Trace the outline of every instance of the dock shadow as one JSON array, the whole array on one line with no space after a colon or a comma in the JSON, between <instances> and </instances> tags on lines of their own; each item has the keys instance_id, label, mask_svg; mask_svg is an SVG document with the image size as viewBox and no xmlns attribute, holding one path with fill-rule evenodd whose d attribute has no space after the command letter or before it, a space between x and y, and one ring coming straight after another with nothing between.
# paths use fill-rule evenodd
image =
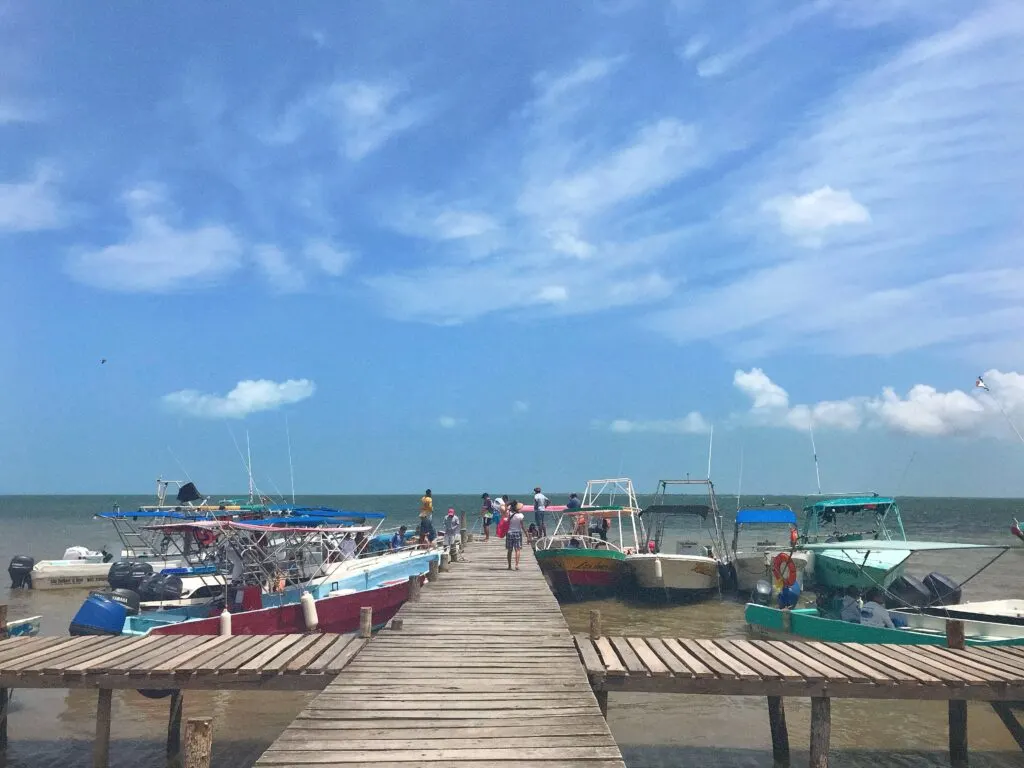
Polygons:
<instances>
[{"instance_id":1,"label":"dock shadow","mask_svg":"<svg viewBox=\"0 0 1024 768\"><path fill-rule=\"evenodd\" d=\"M628 768L676 768L690 765L705 768L774 768L771 750L619 744ZM830 768L945 768L950 765L947 753L940 751L899 751L835 749L829 755ZM972 768L1021 768L1024 764L1024 755L1019 752L988 752L970 751L970 764ZM793 766L807 766L809 757L807 751L793 750L791 757Z\"/></svg>"}]
</instances>

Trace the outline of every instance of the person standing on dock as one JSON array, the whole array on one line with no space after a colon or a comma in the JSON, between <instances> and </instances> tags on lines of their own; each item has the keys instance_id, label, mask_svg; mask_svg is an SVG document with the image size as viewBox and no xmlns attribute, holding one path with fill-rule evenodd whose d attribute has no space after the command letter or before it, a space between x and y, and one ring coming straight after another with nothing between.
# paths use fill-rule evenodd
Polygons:
<instances>
[{"instance_id":1,"label":"person standing on dock","mask_svg":"<svg viewBox=\"0 0 1024 768\"><path fill-rule=\"evenodd\" d=\"M432 520L433 507L432 492L428 487L420 501L420 509L419 514L420 522L419 526L420 544L426 544L428 539L433 537L434 531Z\"/></svg>"},{"instance_id":2,"label":"person standing on dock","mask_svg":"<svg viewBox=\"0 0 1024 768\"><path fill-rule=\"evenodd\" d=\"M525 533L524 528L524 515L521 509L521 504L517 501L512 504L506 537L508 569L513 569L513 554L514 552L515 570L519 570L521 552Z\"/></svg>"},{"instance_id":3,"label":"person standing on dock","mask_svg":"<svg viewBox=\"0 0 1024 768\"><path fill-rule=\"evenodd\" d=\"M481 510L483 530L485 535L484 541L489 541L489 537L490 527L494 513L493 504L488 492L482 494L482 503Z\"/></svg>"},{"instance_id":4,"label":"person standing on dock","mask_svg":"<svg viewBox=\"0 0 1024 768\"><path fill-rule=\"evenodd\" d=\"M445 539L445 545L450 552L454 550L456 542L460 539L460 521L453 507L448 509L447 514L443 522L443 527Z\"/></svg>"},{"instance_id":5,"label":"person standing on dock","mask_svg":"<svg viewBox=\"0 0 1024 768\"><path fill-rule=\"evenodd\" d=\"M546 508L550 500L542 493L542 490L540 486L534 488L534 509L535 523L538 529L540 537L547 537L546 520Z\"/></svg>"}]
</instances>

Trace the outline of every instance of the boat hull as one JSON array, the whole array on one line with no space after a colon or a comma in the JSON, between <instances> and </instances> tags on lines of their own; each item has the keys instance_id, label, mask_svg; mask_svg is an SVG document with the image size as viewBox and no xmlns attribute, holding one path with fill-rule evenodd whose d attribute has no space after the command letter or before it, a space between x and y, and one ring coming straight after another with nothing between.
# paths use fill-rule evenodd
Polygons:
<instances>
[{"instance_id":1,"label":"boat hull","mask_svg":"<svg viewBox=\"0 0 1024 768\"><path fill-rule=\"evenodd\" d=\"M626 563L632 577L635 591L641 597L682 601L700 599L717 591L720 583L719 564L715 559L696 555L640 554L627 556Z\"/></svg>"},{"instance_id":2,"label":"boat hull","mask_svg":"<svg viewBox=\"0 0 1024 768\"><path fill-rule=\"evenodd\" d=\"M541 569L559 600L574 601L606 597L614 593L619 587L625 567L625 555L615 549L553 548L545 550L537 550L535 554Z\"/></svg>"},{"instance_id":3,"label":"boat hull","mask_svg":"<svg viewBox=\"0 0 1024 768\"><path fill-rule=\"evenodd\" d=\"M370 607L373 611L373 626L380 628L394 617L409 596L408 580L403 582L365 591L327 597L315 601L318 620L318 631L332 633L347 633L359 630L361 608ZM233 613L231 617L231 634L236 635L271 635L308 632L301 604L296 602L269 608ZM218 635L220 631L220 616L216 615L206 618L189 620L152 628L148 633L155 635Z\"/></svg>"},{"instance_id":4,"label":"boat hull","mask_svg":"<svg viewBox=\"0 0 1024 768\"><path fill-rule=\"evenodd\" d=\"M813 579L816 586L840 590L853 586L863 590L876 586L886 587L903 575L906 560L911 554L909 550L866 550L822 550L815 552L812 560L813 566Z\"/></svg>"},{"instance_id":5,"label":"boat hull","mask_svg":"<svg viewBox=\"0 0 1024 768\"><path fill-rule=\"evenodd\" d=\"M41 623L41 616L28 617L28 618L11 621L7 623L6 628L8 637L30 637L39 635Z\"/></svg>"},{"instance_id":6,"label":"boat hull","mask_svg":"<svg viewBox=\"0 0 1024 768\"><path fill-rule=\"evenodd\" d=\"M68 561L45 561L36 564L31 573L32 587L37 590L85 589L102 588L108 586L107 577L111 564Z\"/></svg>"},{"instance_id":7,"label":"boat hull","mask_svg":"<svg viewBox=\"0 0 1024 768\"><path fill-rule=\"evenodd\" d=\"M815 608L786 610L750 603L745 608L745 618L752 633L760 636L793 635L816 641L874 644L921 645L945 646L947 641L944 631L944 619L917 615L913 616L901 614L912 623L906 628L893 629L858 624L820 616ZM968 646L1024 645L1024 628L1001 625L971 623L965 623L965 639Z\"/></svg>"},{"instance_id":8,"label":"boat hull","mask_svg":"<svg viewBox=\"0 0 1024 768\"><path fill-rule=\"evenodd\" d=\"M789 552L789 549L763 552L737 553L731 562L736 571L737 590L741 592L749 592L754 589L759 580L766 580L771 583L774 579L771 568L772 561L779 553L784 552L790 555L796 569L797 582L803 583L808 564L808 554L803 552Z\"/></svg>"}]
</instances>

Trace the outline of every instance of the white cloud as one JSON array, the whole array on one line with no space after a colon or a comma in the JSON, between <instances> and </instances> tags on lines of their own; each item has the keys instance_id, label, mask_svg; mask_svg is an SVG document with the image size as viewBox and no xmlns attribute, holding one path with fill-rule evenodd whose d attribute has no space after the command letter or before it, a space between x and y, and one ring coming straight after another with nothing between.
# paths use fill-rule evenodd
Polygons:
<instances>
[{"instance_id":1,"label":"white cloud","mask_svg":"<svg viewBox=\"0 0 1024 768\"><path fill-rule=\"evenodd\" d=\"M545 303L559 303L568 300L568 291L564 286L558 285L548 285L542 287L538 294L539 301Z\"/></svg>"},{"instance_id":2,"label":"white cloud","mask_svg":"<svg viewBox=\"0 0 1024 768\"><path fill-rule=\"evenodd\" d=\"M449 415L443 415L438 418L438 425L445 429L453 429L465 424L465 419L451 416Z\"/></svg>"},{"instance_id":3,"label":"white cloud","mask_svg":"<svg viewBox=\"0 0 1024 768\"><path fill-rule=\"evenodd\" d=\"M828 186L823 187L801 196L788 195L776 197L764 203L764 209L778 215L781 227L787 234L814 244L820 243L820 234L829 228L849 224L860 224L870 221L870 215L867 209L855 200L848 190L835 190Z\"/></svg>"},{"instance_id":4,"label":"white cloud","mask_svg":"<svg viewBox=\"0 0 1024 768\"><path fill-rule=\"evenodd\" d=\"M131 226L128 236L121 242L96 249L81 249L68 256L67 267L69 273L79 281L109 290L129 292L166 292L214 284L242 266L243 245L231 230L223 225L211 224L179 228L168 222L161 209L165 198L157 187L137 187L123 196L128 209Z\"/></svg>"},{"instance_id":5,"label":"white cloud","mask_svg":"<svg viewBox=\"0 0 1024 768\"><path fill-rule=\"evenodd\" d=\"M349 251L338 249L329 242L324 240L313 240L306 244L303 251L306 258L310 261L321 271L331 277L340 277L346 273L355 259L354 255Z\"/></svg>"},{"instance_id":6,"label":"white cloud","mask_svg":"<svg viewBox=\"0 0 1024 768\"><path fill-rule=\"evenodd\" d=\"M698 35L690 38L684 46L678 50L678 54L683 58L687 60L691 60L695 58L707 47L708 41L707 37L702 35Z\"/></svg>"},{"instance_id":7,"label":"white cloud","mask_svg":"<svg viewBox=\"0 0 1024 768\"><path fill-rule=\"evenodd\" d=\"M711 425L702 414L696 411L692 411L680 419L651 420L638 420L617 419L612 421L607 425L609 430L616 433L649 433L672 434L706 434L710 432Z\"/></svg>"},{"instance_id":8,"label":"white cloud","mask_svg":"<svg viewBox=\"0 0 1024 768\"><path fill-rule=\"evenodd\" d=\"M36 106L31 105L27 103L0 98L0 126L13 124L34 123L41 121L44 115L43 110Z\"/></svg>"},{"instance_id":9,"label":"white cloud","mask_svg":"<svg viewBox=\"0 0 1024 768\"><path fill-rule=\"evenodd\" d=\"M312 396L316 389L313 381L307 379L287 380L283 382L262 379L240 381L231 391L224 395L202 393L196 390L182 390L165 395L162 399L165 406L176 412L199 418L242 418L252 413L278 409L283 406L300 402Z\"/></svg>"},{"instance_id":10,"label":"white cloud","mask_svg":"<svg viewBox=\"0 0 1024 768\"><path fill-rule=\"evenodd\" d=\"M438 213L431 223L431 228L436 237L441 240L457 240L476 237L493 232L498 229L498 223L488 214L469 211L447 210Z\"/></svg>"},{"instance_id":11,"label":"white cloud","mask_svg":"<svg viewBox=\"0 0 1024 768\"><path fill-rule=\"evenodd\" d=\"M538 91L537 104L546 107L553 106L582 87L605 79L625 61L625 57L620 57L588 59L580 62L574 69L560 74L540 73L533 80Z\"/></svg>"},{"instance_id":12,"label":"white cloud","mask_svg":"<svg viewBox=\"0 0 1024 768\"><path fill-rule=\"evenodd\" d=\"M843 400L791 406L788 393L759 369L755 368L748 372L737 370L734 376L734 385L754 402L744 418L757 425L789 428L806 431L809 427L853 431L863 427L887 429L894 432L918 436L987 435L1009 438L1015 437L1000 408L1012 418L1024 416L1024 375L990 370L983 375L992 393L972 392L957 389L943 392L930 385L916 384L903 397L891 387L884 387L880 396L855 396Z\"/></svg>"},{"instance_id":13,"label":"white cloud","mask_svg":"<svg viewBox=\"0 0 1024 768\"><path fill-rule=\"evenodd\" d=\"M512 408L514 412L520 414L526 414L529 410L529 404L526 402L521 400L517 400L513 402Z\"/></svg>"},{"instance_id":14,"label":"white cloud","mask_svg":"<svg viewBox=\"0 0 1024 768\"><path fill-rule=\"evenodd\" d=\"M51 166L38 166L30 180L18 182L0 183L0 232L28 232L54 229L62 227L67 223L55 186L55 172Z\"/></svg>"},{"instance_id":15,"label":"white cloud","mask_svg":"<svg viewBox=\"0 0 1024 768\"><path fill-rule=\"evenodd\" d=\"M303 290L306 286L306 280L302 271L293 263L292 259L277 246L265 244L257 246L253 249L253 258L272 288L280 292L294 292Z\"/></svg>"}]
</instances>

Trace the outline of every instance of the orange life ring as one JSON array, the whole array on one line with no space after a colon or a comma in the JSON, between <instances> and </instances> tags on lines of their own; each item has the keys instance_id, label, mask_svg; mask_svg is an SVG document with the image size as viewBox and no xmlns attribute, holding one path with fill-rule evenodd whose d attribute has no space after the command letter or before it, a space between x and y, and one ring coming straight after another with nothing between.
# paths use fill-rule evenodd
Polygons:
<instances>
[{"instance_id":1,"label":"orange life ring","mask_svg":"<svg viewBox=\"0 0 1024 768\"><path fill-rule=\"evenodd\" d=\"M216 540L216 534L208 530L199 529L194 531L194 537L199 545L203 547L207 547L213 545Z\"/></svg>"},{"instance_id":2,"label":"orange life ring","mask_svg":"<svg viewBox=\"0 0 1024 768\"><path fill-rule=\"evenodd\" d=\"M772 559L772 573L775 578L781 580L784 586L788 587L793 585L797 579L797 570L790 554L785 552L780 552Z\"/></svg>"}]
</instances>

